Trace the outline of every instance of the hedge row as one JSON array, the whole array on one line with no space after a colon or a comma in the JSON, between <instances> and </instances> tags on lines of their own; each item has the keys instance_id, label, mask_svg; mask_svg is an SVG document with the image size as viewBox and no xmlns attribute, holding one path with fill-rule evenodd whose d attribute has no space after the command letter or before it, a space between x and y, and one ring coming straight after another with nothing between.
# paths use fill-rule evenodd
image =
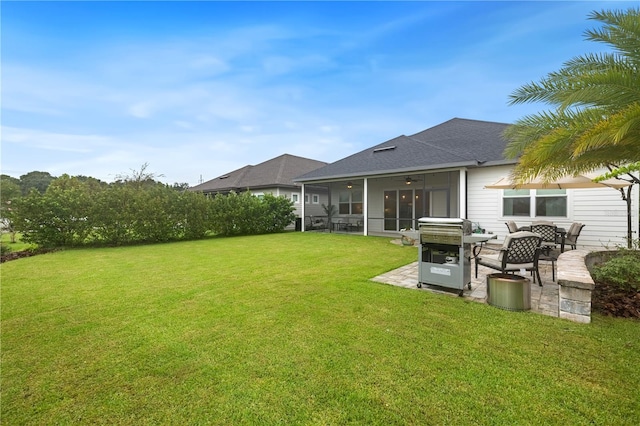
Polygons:
<instances>
[{"instance_id":1,"label":"hedge row","mask_svg":"<svg viewBox=\"0 0 640 426\"><path fill-rule=\"evenodd\" d=\"M34 190L11 206L10 216L15 230L22 233L22 240L44 247L65 247L87 245L117 245L160 242L201 238L211 233L225 236L280 232L295 220L292 202L286 198L266 195L262 198L253 197L249 192L210 197L194 192L176 190L159 182L122 182L106 185L100 185L64 175L52 182L44 195Z\"/></svg>"}]
</instances>

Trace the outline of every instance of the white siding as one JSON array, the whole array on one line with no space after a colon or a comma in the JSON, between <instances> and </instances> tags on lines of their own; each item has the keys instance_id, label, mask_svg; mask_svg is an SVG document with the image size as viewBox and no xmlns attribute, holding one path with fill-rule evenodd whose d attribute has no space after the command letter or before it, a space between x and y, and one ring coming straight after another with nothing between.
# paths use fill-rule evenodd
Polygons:
<instances>
[{"instance_id":1,"label":"white siding","mask_svg":"<svg viewBox=\"0 0 640 426\"><path fill-rule=\"evenodd\" d=\"M609 188L597 189L579 189L567 190L568 218L553 219L560 226L568 228L572 222L580 222L585 224L578 241L581 247L599 248L608 245L626 245L627 226L626 217L626 204L622 199L619 191ZM468 219L478 223L487 231L498 235L498 241L502 241L507 232L505 222L514 218L502 216L502 190L486 189L484 187L508 175L511 168L506 166L490 167L469 170L467 187L468 193ZM632 227L635 239L638 234L638 188L634 188L632 214ZM515 218L517 225L529 225L533 218Z\"/></svg>"}]
</instances>

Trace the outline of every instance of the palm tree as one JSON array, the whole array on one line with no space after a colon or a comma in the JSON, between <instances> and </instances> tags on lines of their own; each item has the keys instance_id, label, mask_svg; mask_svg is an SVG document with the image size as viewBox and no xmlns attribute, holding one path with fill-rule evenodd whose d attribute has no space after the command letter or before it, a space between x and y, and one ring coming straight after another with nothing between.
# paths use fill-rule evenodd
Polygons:
<instances>
[{"instance_id":1,"label":"palm tree","mask_svg":"<svg viewBox=\"0 0 640 426\"><path fill-rule=\"evenodd\" d=\"M520 158L513 172L515 180L523 182L539 176L551 180L562 176L582 173L604 168L609 169L613 176L633 183L625 190L620 190L623 198L630 207L631 188L640 182L632 165L640 161L640 8L630 8L625 11L612 11L592 12L588 17L604 24L601 29L588 30L585 34L587 40L605 43L612 48L612 52L580 56L566 62L560 70L549 74L539 82L526 84L510 95L510 104L516 104L543 101L556 109L526 116L505 131L504 135L508 142L505 152L506 158ZM628 238L631 239L631 214L628 210Z\"/></svg>"}]
</instances>

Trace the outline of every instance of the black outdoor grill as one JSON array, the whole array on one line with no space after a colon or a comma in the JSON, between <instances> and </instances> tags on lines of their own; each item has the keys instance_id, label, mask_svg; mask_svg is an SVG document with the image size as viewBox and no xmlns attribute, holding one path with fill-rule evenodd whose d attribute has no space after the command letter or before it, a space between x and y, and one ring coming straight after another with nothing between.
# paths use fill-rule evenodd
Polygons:
<instances>
[{"instance_id":1,"label":"black outdoor grill","mask_svg":"<svg viewBox=\"0 0 640 426\"><path fill-rule=\"evenodd\" d=\"M426 217L418 220L418 224L420 240L419 261L418 288L424 284L435 285L459 290L461 296L465 285L471 288L470 247L472 223L468 220L460 218L434 218Z\"/></svg>"}]
</instances>

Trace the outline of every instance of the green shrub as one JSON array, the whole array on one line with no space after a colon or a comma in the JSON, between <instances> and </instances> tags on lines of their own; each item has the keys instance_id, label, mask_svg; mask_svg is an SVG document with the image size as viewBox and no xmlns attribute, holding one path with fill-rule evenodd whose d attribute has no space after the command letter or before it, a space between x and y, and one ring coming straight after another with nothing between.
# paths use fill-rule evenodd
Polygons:
<instances>
[{"instance_id":1,"label":"green shrub","mask_svg":"<svg viewBox=\"0 0 640 426\"><path fill-rule=\"evenodd\" d=\"M248 192L237 193L232 192L226 195L218 194L214 197L211 209L211 228L216 234L224 236L241 235L250 235L281 232L295 220L294 208L291 200L281 196L277 197L266 193L263 198L259 198Z\"/></svg>"},{"instance_id":2,"label":"green shrub","mask_svg":"<svg viewBox=\"0 0 640 426\"><path fill-rule=\"evenodd\" d=\"M11 219L16 231L21 232L25 242L47 248L89 245L119 245L143 243L152 243L202 238L212 231L221 236L262 234L282 231L295 220L293 203L285 197L277 197L267 194L261 199L246 192L239 194L219 195L212 199L201 193L181 191L150 179L118 181L112 184L98 185L93 181L64 175L52 182L44 194L35 190L12 203Z\"/></svg>"},{"instance_id":3,"label":"green shrub","mask_svg":"<svg viewBox=\"0 0 640 426\"><path fill-rule=\"evenodd\" d=\"M281 196L277 197L271 194L265 194L260 204L261 209L257 218L259 222L256 233L270 233L281 232L289 225L295 221L294 207L291 201L285 197Z\"/></svg>"},{"instance_id":4,"label":"green shrub","mask_svg":"<svg viewBox=\"0 0 640 426\"><path fill-rule=\"evenodd\" d=\"M618 253L600 265L595 266L592 272L593 278L598 281L616 285L622 288L640 290L640 250L634 250L621 248Z\"/></svg>"},{"instance_id":5,"label":"green shrub","mask_svg":"<svg viewBox=\"0 0 640 426\"><path fill-rule=\"evenodd\" d=\"M0 255L5 255L11 253L12 249L7 245L3 243L0 243Z\"/></svg>"}]
</instances>

